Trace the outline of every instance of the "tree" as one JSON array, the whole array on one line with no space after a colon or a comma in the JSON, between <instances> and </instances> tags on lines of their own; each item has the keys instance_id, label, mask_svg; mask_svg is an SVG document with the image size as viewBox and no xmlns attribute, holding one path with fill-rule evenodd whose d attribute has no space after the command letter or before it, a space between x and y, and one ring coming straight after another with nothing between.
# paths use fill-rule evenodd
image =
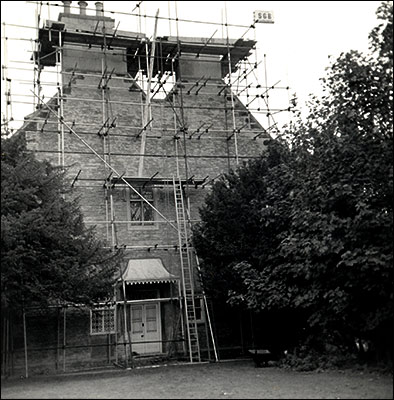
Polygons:
<instances>
[{"instance_id":1,"label":"tree","mask_svg":"<svg viewBox=\"0 0 394 400\"><path fill-rule=\"evenodd\" d=\"M297 275L311 290L307 293L301 293L295 300L299 305L309 309L309 325L321 331L336 333L345 341L358 336L371 340L378 347L385 341L387 346L391 332L392 309L393 257L393 234L392 230L393 214L393 137L392 133L393 109L392 3L386 1L378 10L377 15L386 22L371 32L371 54L366 56L354 51L341 55L334 63L323 81L325 94L322 100L314 99L309 117L291 144L299 151L304 184L298 188L293 207L292 223L290 235L281 245L281 254L288 262L284 265L290 271L299 268Z\"/></svg>"},{"instance_id":2,"label":"tree","mask_svg":"<svg viewBox=\"0 0 394 400\"><path fill-rule=\"evenodd\" d=\"M47 162L41 162L35 159L33 155L27 151L23 134L17 134L8 139L2 140L1 207L1 275L2 307L17 310L21 307L36 304L44 306L56 303L82 303L87 304L112 296L112 287L114 276L121 254L111 252L103 248L102 243L96 239L93 228L87 228L84 224L82 214L76 200L66 200L67 192L64 176L60 169L52 166Z\"/></svg>"},{"instance_id":3,"label":"tree","mask_svg":"<svg viewBox=\"0 0 394 400\"><path fill-rule=\"evenodd\" d=\"M289 309L303 312L308 336L314 340L313 346L322 349L323 340L347 346L354 345L354 336L370 340L380 353L392 351L392 333L393 233L392 229L393 215L393 136L392 132L393 110L392 2L385 2L379 8L376 15L385 22L371 32L371 55L365 55L352 51L341 55L332 65L323 81L324 96L311 100L309 117L304 121L300 119L292 130L284 133L289 145L278 165L270 164L271 148L258 162L250 164L227 176L223 182L216 185L201 212L202 224L195 232L196 245L204 260L205 275L215 280L216 269L223 270L237 282L224 293L230 302L243 303L253 310L278 310ZM238 185L229 183L247 182L250 177L257 186L252 192L265 195L245 195ZM229 254L232 262L218 250L241 247L247 251ZM236 223L238 232L232 236L233 226L227 221ZM266 169L256 169L256 165L267 165ZM252 223L243 215L251 215ZM226 221L231 210L231 219Z\"/></svg>"},{"instance_id":4,"label":"tree","mask_svg":"<svg viewBox=\"0 0 394 400\"><path fill-rule=\"evenodd\" d=\"M277 262L275 250L283 239L289 222L289 193L292 189L291 172L288 165L289 149L281 143L272 141L269 146L267 154L246 164L242 168L225 175L215 183L212 192L207 195L205 205L200 210L203 223L195 228L193 237L198 254L204 261L203 275L205 284L211 295L218 297L227 296L229 291L240 291L239 276L234 273L234 267L238 262L246 261L261 271L267 266Z\"/></svg>"}]
</instances>

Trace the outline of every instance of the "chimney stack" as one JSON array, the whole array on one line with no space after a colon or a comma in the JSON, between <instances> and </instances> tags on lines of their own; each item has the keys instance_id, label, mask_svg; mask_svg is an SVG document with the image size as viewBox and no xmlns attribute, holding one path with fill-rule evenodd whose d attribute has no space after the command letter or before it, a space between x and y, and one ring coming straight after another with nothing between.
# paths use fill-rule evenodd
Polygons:
<instances>
[{"instance_id":1,"label":"chimney stack","mask_svg":"<svg viewBox=\"0 0 394 400\"><path fill-rule=\"evenodd\" d=\"M86 15L86 8L88 4L86 3L88 2L83 1L79 1L78 4L80 7L80 15Z\"/></svg>"},{"instance_id":2,"label":"chimney stack","mask_svg":"<svg viewBox=\"0 0 394 400\"><path fill-rule=\"evenodd\" d=\"M70 3L71 5L72 1L62 1L62 2L64 6L64 14L70 14Z\"/></svg>"},{"instance_id":3,"label":"chimney stack","mask_svg":"<svg viewBox=\"0 0 394 400\"><path fill-rule=\"evenodd\" d=\"M101 2L97 2L95 3L96 9L96 16L101 17L104 15L103 10L103 3Z\"/></svg>"}]
</instances>

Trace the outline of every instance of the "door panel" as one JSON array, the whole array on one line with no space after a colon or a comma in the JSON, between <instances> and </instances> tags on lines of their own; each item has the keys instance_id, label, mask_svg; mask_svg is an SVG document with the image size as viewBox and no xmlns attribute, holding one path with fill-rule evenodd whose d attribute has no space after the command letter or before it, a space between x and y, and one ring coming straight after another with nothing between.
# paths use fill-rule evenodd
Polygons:
<instances>
[{"instance_id":1,"label":"door panel","mask_svg":"<svg viewBox=\"0 0 394 400\"><path fill-rule=\"evenodd\" d=\"M131 306L131 331L132 349L139 354L161 352L162 347L160 342L154 343L148 343L146 342L161 340L160 308L158 303L152 304L147 304L135 305ZM140 342L142 343L135 343Z\"/></svg>"},{"instance_id":2,"label":"door panel","mask_svg":"<svg viewBox=\"0 0 394 400\"><path fill-rule=\"evenodd\" d=\"M133 352L144 353L145 343L135 343L144 341L143 312L143 305L135 305L131 307L131 336L132 348Z\"/></svg>"},{"instance_id":3,"label":"door panel","mask_svg":"<svg viewBox=\"0 0 394 400\"><path fill-rule=\"evenodd\" d=\"M159 319L158 304L146 304L145 307L145 339L148 341L160 340L159 323ZM160 352L161 347L161 343L146 343L146 353L156 352Z\"/></svg>"}]
</instances>

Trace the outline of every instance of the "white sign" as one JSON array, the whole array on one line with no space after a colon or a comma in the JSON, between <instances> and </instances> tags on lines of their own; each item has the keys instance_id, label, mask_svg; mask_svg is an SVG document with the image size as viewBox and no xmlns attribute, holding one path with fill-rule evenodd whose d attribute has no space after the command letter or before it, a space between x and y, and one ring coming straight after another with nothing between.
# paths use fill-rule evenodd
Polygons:
<instances>
[{"instance_id":1,"label":"white sign","mask_svg":"<svg viewBox=\"0 0 394 400\"><path fill-rule=\"evenodd\" d=\"M272 11L254 11L254 22L263 23L274 23L274 16Z\"/></svg>"}]
</instances>

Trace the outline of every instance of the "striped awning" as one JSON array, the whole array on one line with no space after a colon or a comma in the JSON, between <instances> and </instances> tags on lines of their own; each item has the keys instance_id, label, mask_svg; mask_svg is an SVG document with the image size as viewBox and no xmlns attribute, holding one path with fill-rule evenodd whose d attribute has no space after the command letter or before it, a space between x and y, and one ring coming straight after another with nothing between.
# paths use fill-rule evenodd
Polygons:
<instances>
[{"instance_id":1,"label":"striped awning","mask_svg":"<svg viewBox=\"0 0 394 400\"><path fill-rule=\"evenodd\" d=\"M148 284L155 283L172 282L176 282L180 279L166 270L160 258L152 258L150 259L129 259L127 267L123 274L123 278L126 284Z\"/></svg>"}]
</instances>

